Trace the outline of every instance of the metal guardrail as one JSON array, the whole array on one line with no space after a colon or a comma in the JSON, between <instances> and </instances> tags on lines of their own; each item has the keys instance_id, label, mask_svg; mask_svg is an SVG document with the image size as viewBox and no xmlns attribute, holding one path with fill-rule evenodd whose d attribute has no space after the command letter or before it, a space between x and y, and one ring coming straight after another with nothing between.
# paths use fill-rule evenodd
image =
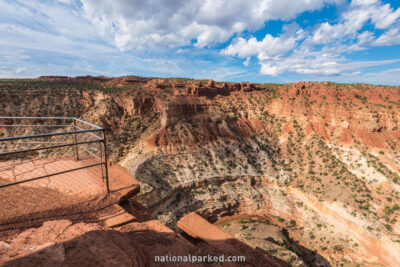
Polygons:
<instances>
[{"instance_id":1,"label":"metal guardrail","mask_svg":"<svg viewBox=\"0 0 400 267\"><path fill-rule=\"evenodd\" d=\"M0 189L11 186L76 171L97 166L101 167L102 178L106 185L107 191L110 192L109 185L108 167L107 160L108 156L107 152L106 133L104 128L74 117L12 117L0 116L0 122L0 129L5 129L2 134L5 132L15 134L21 129L25 129L31 127L37 129L38 127L49 128L56 128L58 132L49 132L26 135L0 137L0 162L6 163L2 167L4 171L8 165L7 159L24 156L30 158L31 153L45 150L50 153L58 149L72 147L74 152L74 157L76 161L80 161L80 152L86 153L86 156L90 155L99 162L89 162L87 165L74 168L68 166L60 171L54 172L44 175L40 175L36 177L30 177L5 184L0 184ZM85 145L87 146L98 143L100 148L96 151L99 155L92 151L83 147ZM53 138L69 138L73 140L68 142L54 142ZM52 120L64 122L60 125L52 123L47 125L43 122L53 121ZM21 140L40 139L34 142L25 142ZM15 169L16 165L10 161L9 167ZM31 124L33 120L39 120L40 124ZM23 123L19 124L18 121L30 121L31 123ZM64 127L66 129L71 128L72 130L59 131ZM84 137L85 140L79 141L79 136ZM29 147L20 148L25 145ZM40 140L47 139L47 142ZM2 173L0 169L0 179ZM89 129L82 128L87 126ZM76 124L82 124L81 127ZM87 140L91 138L95 140Z\"/></svg>"}]
</instances>

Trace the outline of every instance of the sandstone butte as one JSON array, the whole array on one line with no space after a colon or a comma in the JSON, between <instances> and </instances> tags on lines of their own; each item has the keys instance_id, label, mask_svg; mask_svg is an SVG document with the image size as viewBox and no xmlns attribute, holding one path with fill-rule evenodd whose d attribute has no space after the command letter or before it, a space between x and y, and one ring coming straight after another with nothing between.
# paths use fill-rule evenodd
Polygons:
<instances>
[{"instance_id":1,"label":"sandstone butte","mask_svg":"<svg viewBox=\"0 0 400 267\"><path fill-rule=\"evenodd\" d=\"M31 80L0 80L1 116L74 116L107 128L111 164L122 166L140 185L141 192L103 210L80 215L56 217L50 220L39 220L21 227L1 226L0 261L7 266L100 266L156 266L154 255L212 255L245 253L248 266L400 266L400 170L400 87L380 86L361 84L338 84L327 82L302 82L290 84L273 84L231 83L176 78L164 79L130 76L115 78L86 76L78 77L47 76ZM261 239L260 222L250 218L261 218L280 231L282 242L273 238ZM250 230L245 236L238 227L232 235L222 231L229 225L249 217ZM266 242L280 249L261 249L262 242ZM234 263L212 263L216 266L234 266ZM110 222L113 213L120 216ZM160 266L176 266L170 262ZM258 246L254 240L261 240Z\"/></svg>"}]
</instances>

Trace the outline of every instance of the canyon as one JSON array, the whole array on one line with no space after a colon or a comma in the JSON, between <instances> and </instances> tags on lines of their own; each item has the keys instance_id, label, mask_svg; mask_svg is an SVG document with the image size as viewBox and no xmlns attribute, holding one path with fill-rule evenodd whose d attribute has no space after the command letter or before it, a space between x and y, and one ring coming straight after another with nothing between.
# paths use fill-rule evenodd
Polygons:
<instances>
[{"instance_id":1,"label":"canyon","mask_svg":"<svg viewBox=\"0 0 400 267\"><path fill-rule=\"evenodd\" d=\"M220 226L245 243L255 239L254 246L261 247L266 238L243 238L244 232L249 236L266 228L281 234L274 239L291 240L285 243L286 251L283 256L276 252L273 256L297 266L400 266L400 206L400 87L359 84L339 84L328 82L301 82L290 84L270 84L234 83L176 78L149 78L130 76L114 78L85 76L80 77L46 76L37 79L17 80L0 80L0 109L3 116L73 116L106 127L111 162L125 168L140 184L140 192L134 199L140 207L151 215L159 229L171 229L179 233L178 220L194 211L209 222L222 226L225 218L262 218L269 223L256 222L257 226L248 225L243 229ZM104 239L116 236L122 241L124 233L107 233L100 236ZM94 225L78 225L78 232L84 232L83 228L98 231ZM63 220L60 225L66 229L71 225ZM305 259L304 254L313 255L313 260ZM271 245L265 245L266 252L271 251ZM284 241L274 240L282 247ZM44 229L28 231L40 233Z\"/></svg>"}]
</instances>

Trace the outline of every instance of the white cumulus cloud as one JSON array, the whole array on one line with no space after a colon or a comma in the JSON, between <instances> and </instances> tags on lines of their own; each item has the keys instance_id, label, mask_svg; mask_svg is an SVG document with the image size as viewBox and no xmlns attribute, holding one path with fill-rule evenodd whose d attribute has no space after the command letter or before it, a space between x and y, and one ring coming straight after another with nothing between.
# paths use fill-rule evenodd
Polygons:
<instances>
[{"instance_id":1,"label":"white cumulus cloud","mask_svg":"<svg viewBox=\"0 0 400 267\"><path fill-rule=\"evenodd\" d=\"M363 62L359 64L349 64L345 56L353 51L363 50L373 46L400 44L400 7L396 11L388 4L384 4L378 0L353 0L347 10L343 12L339 21L335 23L325 22L318 25L312 30L299 28L296 24L291 24L284 28L284 32L278 36L267 35L260 41L251 36L247 39L240 37L235 38L229 46L223 50L222 54L246 59L245 65L249 63L250 57L256 56L260 65L260 73L264 75L276 76L288 72L305 75L314 75L325 76L340 75L367 66L368 62ZM376 29L385 30L380 36L375 36L374 32L362 29L369 21ZM369 62L374 65L382 65L386 62Z\"/></svg>"},{"instance_id":2,"label":"white cumulus cloud","mask_svg":"<svg viewBox=\"0 0 400 267\"><path fill-rule=\"evenodd\" d=\"M226 41L236 33L240 33L244 30L252 31L262 28L266 21L275 19L288 20L305 11L310 11L321 8L327 3L336 3L343 2L343 0L282 0L278 1L270 0L255 0L251 1L233 0L174 0L162 1L150 0L146 1L138 0L81 0L85 17L95 25L99 32L113 40L117 47L122 50L150 48L170 48L189 45L193 42L199 47L203 47Z\"/></svg>"}]
</instances>

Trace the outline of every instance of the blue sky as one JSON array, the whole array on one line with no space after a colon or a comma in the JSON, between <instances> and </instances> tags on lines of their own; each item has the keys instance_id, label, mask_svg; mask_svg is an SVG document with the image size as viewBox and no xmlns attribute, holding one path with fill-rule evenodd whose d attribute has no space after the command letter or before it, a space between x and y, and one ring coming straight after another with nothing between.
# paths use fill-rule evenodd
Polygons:
<instances>
[{"instance_id":1,"label":"blue sky","mask_svg":"<svg viewBox=\"0 0 400 267\"><path fill-rule=\"evenodd\" d=\"M379 84L400 85L400 1L396 0L233 0L113 0L40 0L19 1L0 0L0 78L19 77L36 77L42 75L101 75L112 76L133 75L163 77L211 78L221 81L279 82L312 81L361 82Z\"/></svg>"}]
</instances>

